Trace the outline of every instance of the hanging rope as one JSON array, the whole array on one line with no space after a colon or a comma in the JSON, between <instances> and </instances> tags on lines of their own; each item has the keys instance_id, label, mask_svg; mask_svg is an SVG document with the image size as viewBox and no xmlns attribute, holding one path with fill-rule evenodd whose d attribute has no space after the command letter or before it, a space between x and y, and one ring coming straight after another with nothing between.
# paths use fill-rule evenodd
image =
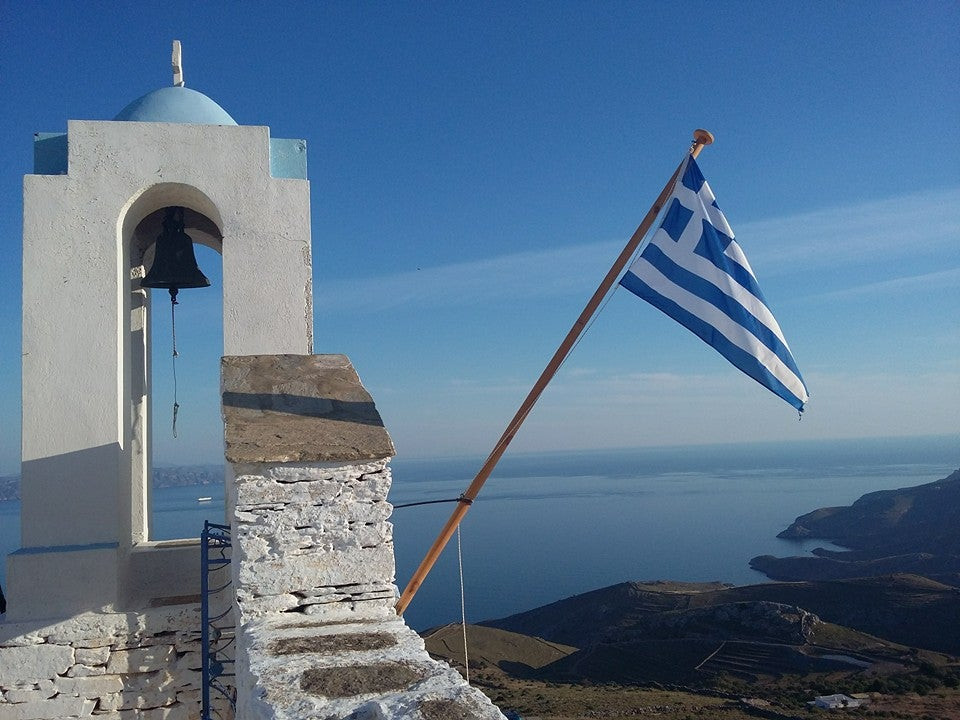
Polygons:
<instances>
[{"instance_id":1,"label":"hanging rope","mask_svg":"<svg viewBox=\"0 0 960 720\"><path fill-rule=\"evenodd\" d=\"M464 654L465 676L468 685L470 681L469 666L465 610L465 598L461 538L461 530L459 525L457 528L457 544L460 584L461 606Z\"/></svg>"},{"instance_id":2,"label":"hanging rope","mask_svg":"<svg viewBox=\"0 0 960 720\"><path fill-rule=\"evenodd\" d=\"M174 438L177 438L177 431L176 427L178 410L179 408L177 390L176 360L178 353L176 346L175 315L175 307L178 303L176 299L178 291L178 288L170 288L169 292L171 299L171 320L172 342L172 368L174 396L172 419L172 433Z\"/></svg>"}]
</instances>

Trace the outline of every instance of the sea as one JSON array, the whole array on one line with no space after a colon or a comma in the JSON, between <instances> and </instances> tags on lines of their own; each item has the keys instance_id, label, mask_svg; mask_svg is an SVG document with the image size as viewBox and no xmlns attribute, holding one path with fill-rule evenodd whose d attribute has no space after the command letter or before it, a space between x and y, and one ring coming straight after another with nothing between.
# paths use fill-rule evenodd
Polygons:
<instances>
[{"instance_id":1,"label":"sea","mask_svg":"<svg viewBox=\"0 0 960 720\"><path fill-rule=\"evenodd\" d=\"M576 451L507 455L498 466L435 567L404 614L409 624L418 630L460 620L462 608L469 622L502 617L619 582L664 579L697 582L717 581L739 585L767 582L766 576L749 568L749 559L762 554L781 556L807 554L816 547L836 547L820 540L786 540L775 537L798 516L820 507L848 505L867 492L913 486L941 479L960 467L960 437L944 436ZM483 462L481 457L398 459L392 462L394 480L389 500L395 505L458 498ZM197 536L204 521L223 522L223 486L202 485L155 489L152 520L153 540ZM456 505L451 502L396 508L392 516L398 587L404 586ZM0 554L5 555L19 547L19 502L0 502ZM0 585L5 583L5 568L0 568Z\"/></svg>"}]
</instances>

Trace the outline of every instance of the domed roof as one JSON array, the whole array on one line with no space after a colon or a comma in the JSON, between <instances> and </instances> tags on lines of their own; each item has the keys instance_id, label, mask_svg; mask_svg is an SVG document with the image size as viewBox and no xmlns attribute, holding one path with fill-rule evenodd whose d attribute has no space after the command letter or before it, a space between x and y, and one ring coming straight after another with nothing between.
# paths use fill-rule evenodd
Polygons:
<instances>
[{"instance_id":1,"label":"domed roof","mask_svg":"<svg viewBox=\"0 0 960 720\"><path fill-rule=\"evenodd\" d=\"M230 115L214 101L202 93L181 86L167 86L151 92L130 103L113 119L117 121L156 122L195 124L237 125Z\"/></svg>"}]
</instances>

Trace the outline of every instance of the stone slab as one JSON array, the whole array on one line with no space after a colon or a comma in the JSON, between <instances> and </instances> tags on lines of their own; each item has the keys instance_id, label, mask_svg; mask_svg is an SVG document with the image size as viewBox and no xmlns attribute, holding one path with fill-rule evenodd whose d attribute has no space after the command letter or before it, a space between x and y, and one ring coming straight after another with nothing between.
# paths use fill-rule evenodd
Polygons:
<instances>
[{"instance_id":1,"label":"stone slab","mask_svg":"<svg viewBox=\"0 0 960 720\"><path fill-rule=\"evenodd\" d=\"M58 697L37 702L14 704L0 704L0 720L61 720L65 718L84 717L89 716L96 705L95 701L83 698L63 697Z\"/></svg>"},{"instance_id":2,"label":"stone slab","mask_svg":"<svg viewBox=\"0 0 960 720\"><path fill-rule=\"evenodd\" d=\"M111 653L107 667L107 673L111 674L118 673L144 673L162 669L171 663L175 658L175 651L173 647L168 645L161 645L148 647L117 651Z\"/></svg>"},{"instance_id":3,"label":"stone slab","mask_svg":"<svg viewBox=\"0 0 960 720\"><path fill-rule=\"evenodd\" d=\"M67 671L74 661L74 652L72 648L62 646L42 644L44 645L19 646L3 648L0 654L0 683L7 688L52 678Z\"/></svg>"},{"instance_id":4,"label":"stone slab","mask_svg":"<svg viewBox=\"0 0 960 720\"><path fill-rule=\"evenodd\" d=\"M393 457L395 449L372 399L345 355L252 355L223 357L221 365L222 406L225 425L225 453L230 463L265 462L357 461Z\"/></svg>"}]
</instances>

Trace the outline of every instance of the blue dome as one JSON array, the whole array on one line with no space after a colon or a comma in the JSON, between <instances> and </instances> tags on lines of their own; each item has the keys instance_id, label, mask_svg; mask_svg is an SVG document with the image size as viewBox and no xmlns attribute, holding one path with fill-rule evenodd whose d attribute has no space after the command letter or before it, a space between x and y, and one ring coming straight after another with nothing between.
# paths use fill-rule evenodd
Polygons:
<instances>
[{"instance_id":1,"label":"blue dome","mask_svg":"<svg viewBox=\"0 0 960 720\"><path fill-rule=\"evenodd\" d=\"M238 125L225 110L206 95L185 87L167 86L149 93L130 103L113 119L117 121L155 122L194 124Z\"/></svg>"}]
</instances>

